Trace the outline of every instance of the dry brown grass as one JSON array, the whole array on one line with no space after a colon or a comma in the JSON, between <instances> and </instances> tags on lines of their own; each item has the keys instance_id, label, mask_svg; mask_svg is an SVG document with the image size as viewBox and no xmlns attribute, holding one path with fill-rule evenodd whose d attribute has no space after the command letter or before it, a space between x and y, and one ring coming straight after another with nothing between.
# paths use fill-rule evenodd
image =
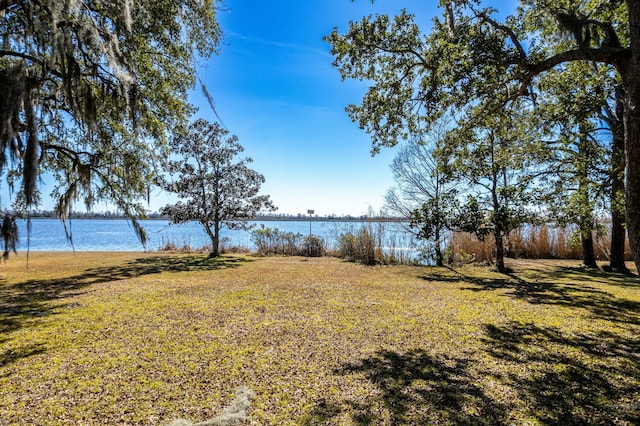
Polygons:
<instances>
[{"instance_id":1,"label":"dry brown grass","mask_svg":"<svg viewBox=\"0 0 640 426\"><path fill-rule=\"evenodd\" d=\"M580 260L582 255L580 240L572 241L571 232L565 229L555 229L542 225L525 230L519 229L512 232L505 239L505 253L510 257L532 259L567 259ZM449 251L454 261L462 263L473 262L490 262L494 260L495 244L491 235L487 236L484 243L471 234L460 232L454 232L449 245ZM609 251L611 240L608 234L598 236L594 234L594 249L597 260L604 261L608 260ZM631 261L631 254L628 239L625 246L626 260Z\"/></svg>"},{"instance_id":2,"label":"dry brown grass","mask_svg":"<svg viewBox=\"0 0 640 426\"><path fill-rule=\"evenodd\" d=\"M324 424L357 425L446 424L637 424L640 419L640 285L638 278L583 271L559 261L510 261L513 275L501 275L480 267L443 268L396 266L367 267L330 258L257 258L242 256L209 259L204 255L170 255L123 253L32 253L28 271L19 257L0 268L0 424L163 425L180 416L197 422L214 417L233 397L236 388L245 384L257 394L249 410L250 425Z\"/></svg>"}]
</instances>

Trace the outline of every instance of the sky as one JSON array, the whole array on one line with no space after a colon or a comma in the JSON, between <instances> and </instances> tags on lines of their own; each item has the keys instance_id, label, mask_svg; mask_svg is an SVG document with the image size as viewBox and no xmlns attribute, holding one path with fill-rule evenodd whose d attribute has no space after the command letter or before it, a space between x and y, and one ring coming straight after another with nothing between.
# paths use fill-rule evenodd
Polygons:
<instances>
[{"instance_id":1,"label":"sky","mask_svg":"<svg viewBox=\"0 0 640 426\"><path fill-rule=\"evenodd\" d=\"M368 83L351 80L343 81L333 63L329 44L321 39L337 27L342 35L347 30L349 22L371 14L397 14L403 7L415 14L423 31L428 31L434 16L440 14L436 0L378 0L373 4L368 0L283 0L265 1L225 0L226 11L220 11L218 16L224 35L219 54L201 63L198 73L214 100L217 112L225 127L238 137L245 150L244 154L254 159L252 167L266 177L260 193L269 195L278 209L275 213L306 214L310 208L318 215L363 215L372 209L377 213L383 206L385 193L395 183L389 166L398 148L388 148L372 158L370 137L348 118L344 108L351 103L359 104ZM192 100L199 108L196 117L216 122L217 118L199 89L192 93Z\"/></svg>"},{"instance_id":2,"label":"sky","mask_svg":"<svg viewBox=\"0 0 640 426\"><path fill-rule=\"evenodd\" d=\"M227 10L217 15L225 36L218 55L213 57L200 68L199 74L214 100L217 112L227 129L238 137L245 150L244 154L253 158L253 168L266 177L261 193L269 195L278 209L276 213L305 214L310 208L318 215L365 215L371 206L376 212L383 206L385 192L394 183L389 166L395 150L389 149L372 158L370 138L349 119L344 109L350 103L359 103L367 87L367 83L354 81L342 82L338 71L332 64L329 44L321 39L336 27L344 34L350 20L356 20L373 13L398 13L403 2L382 0L372 5L369 0L316 0L306 1L294 0L260 1L226 0ZM199 91L194 91L193 100L200 108L198 115L212 121L217 118ZM436 8L428 7L427 26ZM436 2L424 1L412 3L434 4Z\"/></svg>"},{"instance_id":3,"label":"sky","mask_svg":"<svg viewBox=\"0 0 640 426\"><path fill-rule=\"evenodd\" d=\"M342 81L337 68L333 67L329 44L322 39L336 27L344 35L350 22L374 14L397 15L403 7L414 14L423 32L428 33L434 16L442 14L436 0L324 0L225 0L224 9L217 14L224 36L218 54L200 61L197 72L213 98L218 116L213 112L200 89L191 91L190 99L199 109L193 119L204 118L212 122L220 119L229 132L237 136L245 150L243 154L253 159L252 168L264 175L266 182L262 185L261 194L267 194L278 209L275 213L306 215L309 209L317 215L345 215L358 216L382 210L385 194L394 183L390 165L398 148L383 148L379 154L372 156L370 137L348 118L344 108L350 104L359 104L369 83L352 80ZM156 211L176 199L156 188L151 194L150 211ZM513 10L518 0L495 0L488 2L500 10ZM44 200L42 207L45 211L54 207L50 200ZM7 204L11 197L1 193L0 203ZM95 211L110 210L107 205L97 205ZM43 188L43 194L50 192Z\"/></svg>"}]
</instances>

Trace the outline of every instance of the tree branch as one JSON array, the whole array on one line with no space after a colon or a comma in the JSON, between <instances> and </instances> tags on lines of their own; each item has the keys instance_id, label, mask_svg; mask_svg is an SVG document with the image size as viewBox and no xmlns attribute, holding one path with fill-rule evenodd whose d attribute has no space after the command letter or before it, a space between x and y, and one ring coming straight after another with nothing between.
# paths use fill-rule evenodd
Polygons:
<instances>
[{"instance_id":1,"label":"tree branch","mask_svg":"<svg viewBox=\"0 0 640 426\"><path fill-rule=\"evenodd\" d=\"M56 151L69 159L73 161L79 161L80 157L83 156L95 157L99 154L83 151L76 151L66 147L54 144L46 143L41 141L41 148L44 152L49 149Z\"/></svg>"},{"instance_id":2,"label":"tree branch","mask_svg":"<svg viewBox=\"0 0 640 426\"><path fill-rule=\"evenodd\" d=\"M31 55L25 53L17 52L10 50L1 49L0 52L0 57L10 56L24 59L32 61L39 64L40 65L44 66L44 61Z\"/></svg>"},{"instance_id":3,"label":"tree branch","mask_svg":"<svg viewBox=\"0 0 640 426\"><path fill-rule=\"evenodd\" d=\"M519 65L526 71L519 91L516 96L526 93L528 87L534 77L563 63L578 61L589 61L609 64L614 66L620 70L631 55L630 49L621 47L617 35L611 25L592 20L584 21L585 25L589 24L599 26L605 33L609 39L609 43L598 48L581 48L562 52L535 64L527 63L528 56L517 35L511 27L501 24L493 19L484 12L471 8L474 14L481 20L507 35L511 42L518 52L517 61L510 62L514 65Z\"/></svg>"},{"instance_id":4,"label":"tree branch","mask_svg":"<svg viewBox=\"0 0 640 426\"><path fill-rule=\"evenodd\" d=\"M381 46L377 44L373 43L374 44L366 44L367 47L387 53L392 54L409 54L416 57L422 66L431 71L434 71L436 68L429 65L423 56L418 52L412 49L408 48L395 49L387 48ZM418 65L417 63L413 65Z\"/></svg>"},{"instance_id":5,"label":"tree branch","mask_svg":"<svg viewBox=\"0 0 640 426\"><path fill-rule=\"evenodd\" d=\"M512 43L519 53L520 65L525 67L527 56L526 52L517 36L512 28L501 24L491 18L484 12L479 12L472 8L477 17L488 23L495 28L505 33L510 39Z\"/></svg>"},{"instance_id":6,"label":"tree branch","mask_svg":"<svg viewBox=\"0 0 640 426\"><path fill-rule=\"evenodd\" d=\"M531 73L540 73L548 70L562 63L580 61L588 61L609 64L618 67L624 64L624 63L631 54L630 48L614 47L611 48L603 47L601 48L587 48L571 50L559 53L536 64L531 64L527 65L527 70Z\"/></svg>"},{"instance_id":7,"label":"tree branch","mask_svg":"<svg viewBox=\"0 0 640 426\"><path fill-rule=\"evenodd\" d=\"M525 65L526 72L523 77L518 95L526 93L527 89L534 77L563 63L581 61L588 61L613 65L621 71L631 54L630 48L605 48L584 48L565 51L550 57L538 63Z\"/></svg>"}]
</instances>

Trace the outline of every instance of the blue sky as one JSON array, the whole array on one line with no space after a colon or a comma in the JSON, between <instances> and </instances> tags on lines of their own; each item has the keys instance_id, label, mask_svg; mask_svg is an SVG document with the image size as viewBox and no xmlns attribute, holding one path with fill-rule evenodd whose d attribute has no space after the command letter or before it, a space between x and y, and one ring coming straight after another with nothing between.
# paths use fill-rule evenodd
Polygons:
<instances>
[{"instance_id":1,"label":"blue sky","mask_svg":"<svg viewBox=\"0 0 640 426\"><path fill-rule=\"evenodd\" d=\"M417 15L425 30L430 29L432 16L440 13L436 1L377 1L373 4L367 0L284 0L268 1L226 0L227 11L218 14L225 37L219 54L204 63L199 72L214 100L221 119L230 132L238 136L246 155L254 159L253 168L266 177L262 192L270 195L279 213L298 214L313 208L318 215L364 215L371 205L377 212L384 204L384 195L393 182L389 166L396 150L388 148L372 158L369 137L348 119L344 109L350 103L359 103L367 87L366 82L342 81L329 52L330 46L321 39L336 27L344 34L350 20L359 20L364 16L377 13L397 14L403 7ZM199 116L212 121L217 119L198 91L193 94L193 101L200 106Z\"/></svg>"},{"instance_id":2,"label":"blue sky","mask_svg":"<svg viewBox=\"0 0 640 426\"><path fill-rule=\"evenodd\" d=\"M436 0L378 0L372 4L370 0L281 0L267 1L225 0L226 11L219 12L218 17L224 33L224 38L219 54L201 63L198 73L214 99L217 111L227 129L238 137L245 150L244 154L254 159L253 168L264 175L266 180L261 192L270 195L279 213L296 214L312 209L319 215L363 215L372 207L376 212L384 205L384 195L394 181L389 167L397 149L383 149L381 153L372 158L370 138L348 119L344 109L350 103L359 103L368 83L349 80L342 83L337 69L333 67L330 46L321 39L337 27L342 34L346 31L349 22L376 13L396 15L403 7L415 14L424 31L428 31L433 17L441 13ZM200 109L194 118L217 119L199 90L194 90L191 99ZM150 209L154 212L172 199L157 189L152 194ZM492 1L501 10L506 2L512 10L516 0ZM51 208L45 201L44 208Z\"/></svg>"},{"instance_id":3,"label":"blue sky","mask_svg":"<svg viewBox=\"0 0 640 426\"><path fill-rule=\"evenodd\" d=\"M279 213L296 214L312 209L319 215L365 215L371 206L376 212L384 205L384 194L394 182L389 166L397 149L385 149L373 158L370 153L371 146L369 137L348 119L344 109L350 103L359 103L367 87L367 82L342 81L329 52L330 46L321 39L336 27L344 34L350 20L359 20L364 16L377 13L396 14L403 8L415 14L424 31L429 31L433 16L441 14L436 1L380 0L373 3L368 0L282 0L268 1L226 0L227 11L218 14L225 37L219 54L202 64L199 74L214 99L218 114L230 132L238 136L246 155L254 159L253 168L266 177L262 192L270 195ZM194 92L193 101L201 107L198 116L212 121L217 119L199 92ZM500 9L515 7L515 1L504 0L492 2Z\"/></svg>"}]
</instances>

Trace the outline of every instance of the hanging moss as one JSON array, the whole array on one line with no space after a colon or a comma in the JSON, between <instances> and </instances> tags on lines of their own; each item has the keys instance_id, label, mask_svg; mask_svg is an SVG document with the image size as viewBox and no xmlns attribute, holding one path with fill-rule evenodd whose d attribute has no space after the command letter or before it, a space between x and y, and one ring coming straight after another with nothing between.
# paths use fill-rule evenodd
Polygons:
<instances>
[{"instance_id":1,"label":"hanging moss","mask_svg":"<svg viewBox=\"0 0 640 426\"><path fill-rule=\"evenodd\" d=\"M19 237L18 228L16 220L16 217L7 213L4 217L2 222L2 226L0 230L0 238L2 238L4 245L3 259L6 260L8 259L10 251L17 252L16 248L19 241Z\"/></svg>"},{"instance_id":2,"label":"hanging moss","mask_svg":"<svg viewBox=\"0 0 640 426\"><path fill-rule=\"evenodd\" d=\"M28 209L37 205L37 188L40 173L49 173L57 180L51 193L63 218L71 211L75 203L82 202L90 209L99 201L104 201L133 218L143 217L145 213L143 202L155 173L154 163L166 149L167 133L186 121L193 110L188 101L188 93L197 79L195 72L196 58L208 56L215 51L221 34L216 17L216 2L212 0L193 1L117 0L42 0L35 2L10 2L1 6L0 35L3 46L0 52L0 173L8 169L8 184L19 186ZM144 233L134 219L134 227L144 242Z\"/></svg>"}]
</instances>

